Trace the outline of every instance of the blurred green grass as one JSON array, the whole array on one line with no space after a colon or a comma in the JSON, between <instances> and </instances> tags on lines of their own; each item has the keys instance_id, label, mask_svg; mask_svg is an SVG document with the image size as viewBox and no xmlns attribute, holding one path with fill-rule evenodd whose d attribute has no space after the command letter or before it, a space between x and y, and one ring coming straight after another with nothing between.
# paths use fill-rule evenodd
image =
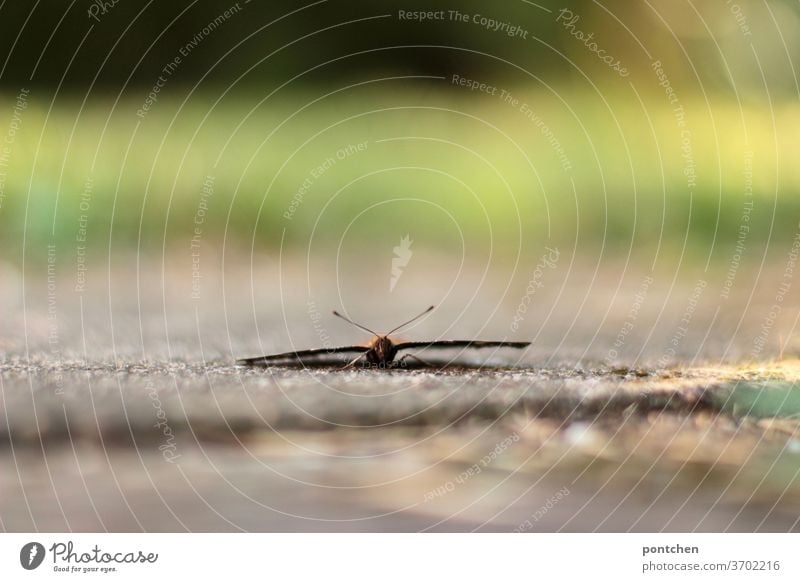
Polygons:
<instances>
[{"instance_id":1,"label":"blurred green grass","mask_svg":"<svg viewBox=\"0 0 800 582\"><path fill-rule=\"evenodd\" d=\"M256 94L193 95L188 100L161 99L141 118L142 98L96 99L59 98L52 107L34 94L10 150L0 217L0 240L6 249L19 249L23 243L34 249L53 241L74 244L84 215L89 247L160 248L162 244L186 248L197 226L205 238L270 249L306 245L309 239L335 242L345 234L365 241L396 240L386 221L401 225L446 247L461 237L503 251L525 244L605 245L612 249L691 249L707 252L711 244L728 254L736 241L746 199L745 156L751 150L753 207L747 244L792 238L800 218L799 107L793 102L769 107L760 102L740 104L728 97L683 100L697 175L696 187L687 187L679 128L662 94L590 94L565 88L557 93L517 86L509 91L547 126L536 125L521 109L494 96L392 79L330 94L282 93L268 99ZM213 176L213 195L206 197L207 212L199 216L204 182ZM0 110L10 117L14 101L7 96L0 101ZM305 180L308 187L292 212L292 202ZM363 143L362 150L338 157L336 152ZM325 171L312 173L332 158ZM554 139L564 149L560 158Z\"/></svg>"}]
</instances>

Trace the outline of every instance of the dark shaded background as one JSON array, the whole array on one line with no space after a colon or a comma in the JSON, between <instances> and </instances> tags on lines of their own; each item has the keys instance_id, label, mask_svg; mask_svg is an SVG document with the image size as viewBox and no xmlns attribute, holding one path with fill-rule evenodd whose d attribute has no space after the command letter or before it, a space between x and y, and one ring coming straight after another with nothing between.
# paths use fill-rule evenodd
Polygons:
<instances>
[{"instance_id":1,"label":"dark shaded background","mask_svg":"<svg viewBox=\"0 0 800 582\"><path fill-rule=\"evenodd\" d=\"M246 4L247 18L238 18L208 36L175 75L176 80L191 86L208 73L202 83L227 85L241 76L243 85L259 90L270 87L328 59L348 58L317 70L303 82L322 83L340 80L342 76L360 76L377 71L422 74L447 74L455 68L477 74L508 75L491 60L477 52L493 53L522 64L534 73L567 73L551 53L538 52L533 59L528 47L506 42L508 38L471 25L453 26L451 22L434 21L421 24L397 21L397 10L458 10L483 13L496 18L521 24L542 41L562 51L564 38L543 12L522 2L499 6L476 1L411 3L398 1L358 2L332 0L308 3L281 1L265 3L253 2ZM8 3L3 8L0 42L0 54L10 55L2 79L9 85L22 84L82 91L90 86L110 92L127 88L149 88L165 63L191 38L217 16L237 4L225 1L149 3L121 0L94 20L86 13L95 3L85 2L37 2L33 7L28 3ZM435 49L384 50L349 57L362 51L414 45L436 45L468 48L476 54L451 52ZM589 1L581 7L588 21L594 11ZM210 64L222 59L217 68L209 70ZM370 18L389 13L393 18ZM339 26L361 18L361 23ZM297 47L281 48L296 41ZM269 54L268 61L255 65Z\"/></svg>"},{"instance_id":2,"label":"dark shaded background","mask_svg":"<svg viewBox=\"0 0 800 582\"><path fill-rule=\"evenodd\" d=\"M616 0L600 4L589 1L555 2L544 0L537 4L553 11L550 15L526 1L493 3L470 0L415 3L392 0L361 2L331 0L305 3L285 1L239 3L247 17L233 19L203 40L173 79L190 86L197 83L226 86L235 81L250 89L263 91L328 59L347 58L319 68L300 81L317 85L380 72L446 75L456 70L501 80L511 78L515 72L488 55L504 59L557 83L577 73L564 62L562 54L583 68L595 60L551 21L558 10L565 7L580 15L580 29L593 32L608 52L623 55L628 62L636 53L636 37L652 46L661 41L670 45L660 59L668 64L691 63L691 69L680 73L685 79L702 79L705 90L730 89L732 80L741 82L736 70L727 71L720 67L719 45L736 26L736 18L724 2L691 6L681 2L655 1L648 6ZM114 92L127 88L149 88L160 71L185 43L217 17L237 3L214 0L201 2L139 2L123 0L99 10L100 2L6 2L2 9L0 54L8 56L1 76L5 88L21 85L81 92L88 89ZM512 40L501 32L492 32L472 23L455 25L452 21L402 22L396 16L399 10L455 10L520 25L539 46ZM798 57L797 44L787 37L791 53L783 56L777 48L773 59L762 56L761 64L775 98L794 89L786 60ZM751 11L750 26L758 43L765 44L771 39L758 36L759 30L773 23L760 24ZM778 19L783 11L798 12L795 2L770 2ZM744 10L762 7L746 1L736 5ZM635 75L643 72L641 61L630 67ZM467 48L464 52L446 51L439 47ZM666 21L654 16L656 10Z\"/></svg>"}]
</instances>

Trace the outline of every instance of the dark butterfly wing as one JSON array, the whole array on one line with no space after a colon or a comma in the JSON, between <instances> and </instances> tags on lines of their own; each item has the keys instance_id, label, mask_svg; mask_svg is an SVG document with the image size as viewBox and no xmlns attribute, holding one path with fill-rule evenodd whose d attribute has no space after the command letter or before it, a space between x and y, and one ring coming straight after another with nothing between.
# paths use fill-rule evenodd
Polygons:
<instances>
[{"instance_id":1,"label":"dark butterfly wing","mask_svg":"<svg viewBox=\"0 0 800 582\"><path fill-rule=\"evenodd\" d=\"M499 348L504 347L521 349L529 346L530 342L492 341L464 340L442 340L429 342L422 341L416 342L405 342L394 345L398 351L413 348L486 348L495 347Z\"/></svg>"},{"instance_id":2,"label":"dark butterfly wing","mask_svg":"<svg viewBox=\"0 0 800 582\"><path fill-rule=\"evenodd\" d=\"M241 359L237 360L236 364L242 366L264 366L286 364L305 365L309 364L326 365L331 361L320 357L325 355L350 353L353 354L367 352L370 348L363 346L344 346L346 347L328 348L323 348L289 352L278 354Z\"/></svg>"}]
</instances>

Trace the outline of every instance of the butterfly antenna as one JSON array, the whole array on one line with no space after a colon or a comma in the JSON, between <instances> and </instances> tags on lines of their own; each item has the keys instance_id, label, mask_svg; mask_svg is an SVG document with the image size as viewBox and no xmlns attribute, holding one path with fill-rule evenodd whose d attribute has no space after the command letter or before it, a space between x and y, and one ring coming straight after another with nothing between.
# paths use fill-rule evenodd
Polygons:
<instances>
[{"instance_id":1,"label":"butterfly antenna","mask_svg":"<svg viewBox=\"0 0 800 582\"><path fill-rule=\"evenodd\" d=\"M371 334L376 336L380 335L362 325L355 322L351 320L334 310L332 314L363 330Z\"/></svg>"},{"instance_id":2,"label":"butterfly antenna","mask_svg":"<svg viewBox=\"0 0 800 582\"><path fill-rule=\"evenodd\" d=\"M420 318L434 309L435 306L431 305L431 306L421 313L413 318L402 324L390 331L386 334L387 336L412 323Z\"/></svg>"}]
</instances>

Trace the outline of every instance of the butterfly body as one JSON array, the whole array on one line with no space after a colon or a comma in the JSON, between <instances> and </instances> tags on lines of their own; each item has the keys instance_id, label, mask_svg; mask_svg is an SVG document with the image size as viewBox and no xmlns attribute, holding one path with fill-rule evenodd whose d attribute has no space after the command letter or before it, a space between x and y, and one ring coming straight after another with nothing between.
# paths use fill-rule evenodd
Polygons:
<instances>
[{"instance_id":1,"label":"butterfly body","mask_svg":"<svg viewBox=\"0 0 800 582\"><path fill-rule=\"evenodd\" d=\"M394 361L398 351L396 344L387 336L375 336L370 343L369 350L363 354L368 364L379 366L386 366L391 365Z\"/></svg>"}]
</instances>

